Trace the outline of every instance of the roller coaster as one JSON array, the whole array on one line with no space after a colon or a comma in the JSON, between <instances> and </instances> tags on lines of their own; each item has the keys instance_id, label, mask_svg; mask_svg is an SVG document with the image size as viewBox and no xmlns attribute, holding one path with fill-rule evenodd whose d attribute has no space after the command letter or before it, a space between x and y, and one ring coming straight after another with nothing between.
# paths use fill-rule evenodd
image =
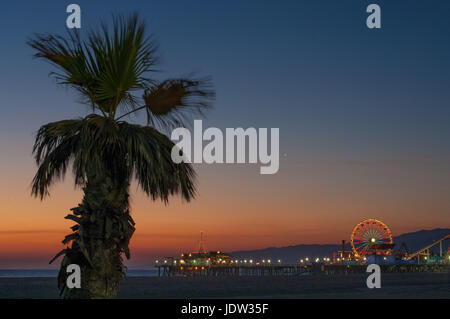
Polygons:
<instances>
[{"instance_id":1,"label":"roller coaster","mask_svg":"<svg viewBox=\"0 0 450 319\"><path fill-rule=\"evenodd\" d=\"M443 242L449 239L450 239L450 233L439 240L438 240L414 253L407 256L407 260L412 260L417 258L417 261L420 262L422 258L423 260L427 260L432 256L430 252L430 249L438 245L439 245L440 249L439 252L439 256L442 260L445 256L447 260L447 262L450 258L450 251L447 251L445 255L444 256L443 247Z\"/></svg>"}]
</instances>

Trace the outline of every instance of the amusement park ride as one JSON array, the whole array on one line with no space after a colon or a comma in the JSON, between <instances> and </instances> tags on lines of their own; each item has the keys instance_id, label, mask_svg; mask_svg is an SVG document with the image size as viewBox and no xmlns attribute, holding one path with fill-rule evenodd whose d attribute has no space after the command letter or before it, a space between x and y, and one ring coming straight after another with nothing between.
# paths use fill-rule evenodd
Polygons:
<instances>
[{"instance_id":1,"label":"amusement park ride","mask_svg":"<svg viewBox=\"0 0 450 319\"><path fill-rule=\"evenodd\" d=\"M339 258L334 258L334 263L353 263L351 262L364 263L369 262L378 264L379 260L386 261L392 253L394 245L392 234L388 226L381 221L374 218L370 218L359 223L354 228L350 237L351 250L346 250L345 240L342 241L342 250L338 252Z\"/></svg>"},{"instance_id":2,"label":"amusement park ride","mask_svg":"<svg viewBox=\"0 0 450 319\"><path fill-rule=\"evenodd\" d=\"M420 263L434 260L436 262L449 262L450 258L450 251L444 254L443 249L443 243L450 238L450 234L410 255L405 243L400 244L399 249L395 250L392 233L388 226L381 221L374 218L370 218L359 223L355 226L351 234L350 240L351 246L351 251L345 251L345 241L343 241L343 247L340 253L341 258L338 262L342 261L364 263L387 263L394 264L415 262ZM438 245L440 246L439 255L433 255L431 248ZM401 252L403 247L406 252Z\"/></svg>"},{"instance_id":3,"label":"amusement park ride","mask_svg":"<svg viewBox=\"0 0 450 319\"><path fill-rule=\"evenodd\" d=\"M441 259L445 257L443 254L443 242L450 238L450 234L420 250L412 254L407 255L407 260L412 260L416 258L419 262L421 257L425 260L427 260L431 257L432 257L430 253L430 249L439 244L440 247L440 251L439 256ZM449 250L446 255L448 260L450 259L450 247Z\"/></svg>"},{"instance_id":4,"label":"amusement park ride","mask_svg":"<svg viewBox=\"0 0 450 319\"><path fill-rule=\"evenodd\" d=\"M394 247L392 233L386 224L376 219L368 219L356 225L351 234L351 245L355 258L360 258L370 254L383 255L389 255Z\"/></svg>"}]
</instances>

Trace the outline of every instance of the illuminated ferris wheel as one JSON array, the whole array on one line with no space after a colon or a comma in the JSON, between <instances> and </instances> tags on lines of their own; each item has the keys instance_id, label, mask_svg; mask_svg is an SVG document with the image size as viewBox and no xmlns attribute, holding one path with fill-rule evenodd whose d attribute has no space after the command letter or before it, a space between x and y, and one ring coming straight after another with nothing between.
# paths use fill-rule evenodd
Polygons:
<instances>
[{"instance_id":1,"label":"illuminated ferris wheel","mask_svg":"<svg viewBox=\"0 0 450 319\"><path fill-rule=\"evenodd\" d=\"M392 233L386 224L376 219L367 219L357 224L354 229L351 236L351 243L353 252L356 257L363 257L368 254L374 253L381 254L388 254L393 243Z\"/></svg>"}]
</instances>

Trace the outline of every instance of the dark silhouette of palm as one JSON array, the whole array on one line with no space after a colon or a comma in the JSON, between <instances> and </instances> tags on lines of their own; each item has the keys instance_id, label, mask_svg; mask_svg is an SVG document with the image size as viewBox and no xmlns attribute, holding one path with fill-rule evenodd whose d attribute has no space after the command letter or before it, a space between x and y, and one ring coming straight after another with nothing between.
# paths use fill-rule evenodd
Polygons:
<instances>
[{"instance_id":1,"label":"dark silhouette of palm","mask_svg":"<svg viewBox=\"0 0 450 319\"><path fill-rule=\"evenodd\" d=\"M56 67L57 71L52 73L59 84L70 86L78 92L82 102L92 107L92 113L83 118L59 121L42 126L37 134L33 151L38 168L32 183L32 194L42 199L49 194L49 188L58 178L63 178L68 168L72 166L76 186L82 187L84 194L83 201L66 218L74 221L73 232L63 240L67 247L52 260L64 255L58 278L58 284L62 298L109 298L115 296L118 287L124 276L122 258L123 253L130 259L129 242L135 230L129 210L129 183L134 177L144 192L154 200L160 199L167 203L170 195L180 194L189 202L195 195L195 173L191 165L186 163L176 164L170 159L174 144L165 134L175 127L184 126L192 111L198 114L210 106L214 93L211 88L209 79L196 79L182 78L157 81L148 77L155 69L157 62L156 47L152 38L146 35L146 26L136 14L128 18L114 17L111 31L105 24L98 30L90 31L84 40L78 32L70 32L67 37L52 35L35 35L27 42L35 51L35 57L44 59ZM66 285L66 267L70 264L80 265L82 272L82 289L69 289ZM146 111L147 125L132 124L126 120L140 111Z\"/></svg>"}]
</instances>

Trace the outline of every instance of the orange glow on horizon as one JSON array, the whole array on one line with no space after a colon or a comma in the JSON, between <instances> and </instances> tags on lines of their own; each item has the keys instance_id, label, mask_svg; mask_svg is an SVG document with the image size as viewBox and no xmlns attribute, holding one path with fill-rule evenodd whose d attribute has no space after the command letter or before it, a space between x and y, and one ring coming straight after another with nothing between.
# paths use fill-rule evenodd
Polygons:
<instances>
[{"instance_id":1,"label":"orange glow on horizon","mask_svg":"<svg viewBox=\"0 0 450 319\"><path fill-rule=\"evenodd\" d=\"M126 263L132 265L148 265L155 256L178 255L182 252L196 250L201 230L205 231L206 249L225 251L250 250L276 246L284 246L302 244L339 244L342 239L348 239L355 224L367 217L376 217L385 222L396 235L406 232L449 226L444 223L450 203L441 203L437 207L434 193L424 193L420 196L392 194L390 189L378 189L369 195L363 190L326 184L304 173L304 182L299 184L294 173L282 171L274 176L260 176L258 171L239 166L231 167L196 167L199 174L199 195L193 202L186 203L175 197L167 206L160 202L153 202L133 185L130 190L132 215L136 222L136 232L131 242L132 260ZM30 167L23 170L20 177L7 171L3 173L12 182L0 184L0 198L2 205L2 221L0 225L0 268L16 267L19 260L22 267L27 266L27 256L33 256L31 265L46 268L50 259L63 248L61 242L74 223L63 219L82 198L82 191L74 190L70 176L62 183L57 183L51 190L51 197L43 201L30 197L29 184L34 172ZM424 219L422 214L434 206L433 214Z\"/></svg>"}]
</instances>

